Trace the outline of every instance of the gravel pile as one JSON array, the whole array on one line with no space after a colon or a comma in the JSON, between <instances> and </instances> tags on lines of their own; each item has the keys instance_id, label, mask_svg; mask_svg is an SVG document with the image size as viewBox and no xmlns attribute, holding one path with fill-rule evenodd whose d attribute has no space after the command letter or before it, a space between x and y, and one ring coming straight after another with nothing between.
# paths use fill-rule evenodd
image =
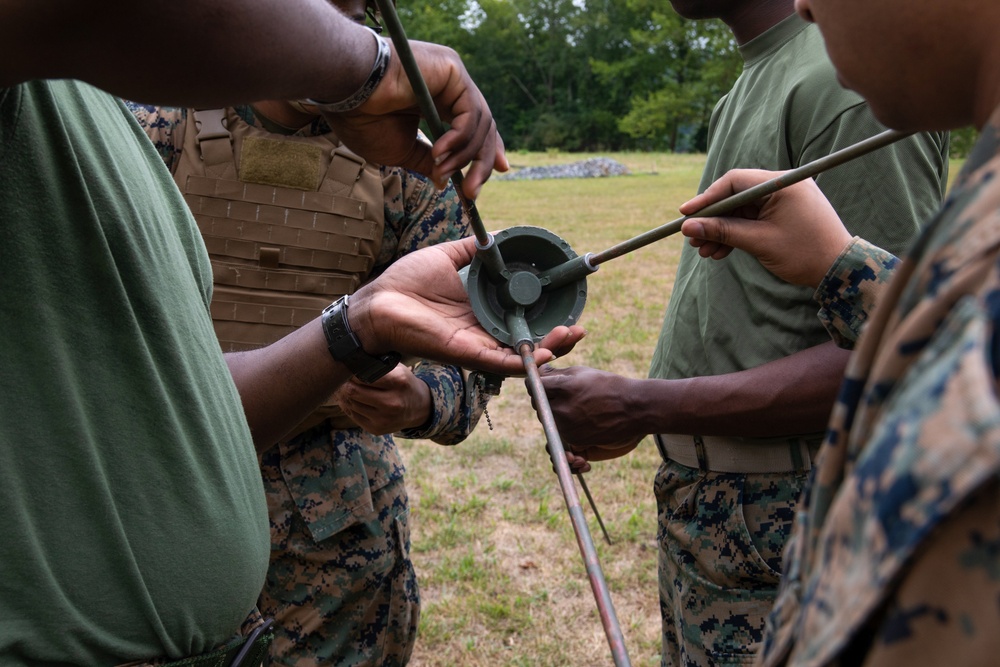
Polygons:
<instances>
[{"instance_id":1,"label":"gravel pile","mask_svg":"<svg viewBox=\"0 0 1000 667\"><path fill-rule=\"evenodd\" d=\"M492 177L497 180L534 180L564 178L591 178L624 175L631 173L628 168L615 160L608 158L599 157L568 164L525 168L505 174L496 174Z\"/></svg>"}]
</instances>

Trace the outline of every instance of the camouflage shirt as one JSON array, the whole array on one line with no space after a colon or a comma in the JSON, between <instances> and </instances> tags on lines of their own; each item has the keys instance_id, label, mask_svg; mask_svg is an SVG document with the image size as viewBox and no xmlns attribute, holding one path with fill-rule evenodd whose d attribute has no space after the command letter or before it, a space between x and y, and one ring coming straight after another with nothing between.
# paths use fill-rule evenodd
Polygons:
<instances>
[{"instance_id":1,"label":"camouflage shirt","mask_svg":"<svg viewBox=\"0 0 1000 667\"><path fill-rule=\"evenodd\" d=\"M1000 359L996 327L1000 320L1000 180L1000 110L984 132L943 208L897 268L892 282L879 294L893 265L891 256L855 241L818 289L824 319L843 343L855 338L874 301L878 302L852 356L814 476L803 497L785 559L785 573L757 664L826 665L987 664L1000 652L1000 498L1000 408L996 396Z\"/></svg>"},{"instance_id":2,"label":"camouflage shirt","mask_svg":"<svg viewBox=\"0 0 1000 667\"><path fill-rule=\"evenodd\" d=\"M392 436L376 436L357 429L343 429L333 434L337 462L330 462L330 450L283 452L281 464L283 475L294 499L316 540L322 540L349 525L370 511L370 494L403 477L404 468ZM469 224L453 186L440 191L424 176L399 168L382 166L381 171L385 188L385 224L381 249L369 278L374 278L403 255L424 247L468 236ZM441 444L452 445L463 441L476 425L485 407L486 394L478 391L478 374L473 374L468 383L460 367L423 361L414 366L414 373L430 388L433 410L425 425L399 433L404 437L429 439ZM177 167L183 150L182 133L177 131L187 119L187 109L149 106L126 102L171 172ZM271 132L281 132L280 128L255 114L250 106L237 106L235 111L247 124ZM294 133L298 136L312 136L329 133L330 129L321 118Z\"/></svg>"}]
</instances>

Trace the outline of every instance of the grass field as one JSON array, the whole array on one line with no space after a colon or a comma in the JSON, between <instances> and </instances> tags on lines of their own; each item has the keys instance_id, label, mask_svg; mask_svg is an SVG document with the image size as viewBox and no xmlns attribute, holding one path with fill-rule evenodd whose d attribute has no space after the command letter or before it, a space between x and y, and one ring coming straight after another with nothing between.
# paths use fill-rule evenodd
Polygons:
<instances>
[{"instance_id":1,"label":"grass field","mask_svg":"<svg viewBox=\"0 0 1000 667\"><path fill-rule=\"evenodd\" d=\"M424 441L401 441L412 505L412 551L422 591L423 612L413 666L611 665L610 653L559 485L545 451L545 439L521 379L508 379L488 408L493 430L484 422L466 442L452 449ZM655 154L606 154L630 167L632 175L612 178L489 182L476 205L490 230L525 224L544 227L564 238L578 254L597 252L677 217L677 206L695 193L704 157ZM659 617L656 576L655 507L651 484L659 458L651 442L645 442L629 457L597 465L587 481L615 544L605 545L589 507L584 507L633 665L659 665ZM671 287L681 241L673 237L604 264L588 281L588 300L581 323L588 329L588 337L558 365L584 364L635 377L644 377ZM510 155L511 164L519 167L577 161L588 156L548 153Z\"/></svg>"},{"instance_id":2,"label":"grass field","mask_svg":"<svg viewBox=\"0 0 1000 667\"><path fill-rule=\"evenodd\" d=\"M565 504L545 450L545 440L521 379L509 379L488 408L493 430L484 422L464 444L449 449L429 442L401 440L412 504L412 551L422 591L423 611L413 666L528 666L549 667L607 665L613 664ZM477 205L489 230L525 224L547 228L564 238L578 254L597 252L677 217L677 206L695 193L704 159L699 155L605 154L629 166L633 175L613 178L488 182ZM606 545L588 507L584 507L633 666L659 666L659 618L656 567L656 515L651 483L660 458L648 437L629 457L595 465L587 481L615 544ZM670 293L682 239L672 237L604 264L588 280L588 302L581 322L589 336L558 365L588 365L634 377L644 377ZM573 162L590 156L553 153L510 154L514 167ZM951 172L954 177L961 163L953 162Z\"/></svg>"}]
</instances>

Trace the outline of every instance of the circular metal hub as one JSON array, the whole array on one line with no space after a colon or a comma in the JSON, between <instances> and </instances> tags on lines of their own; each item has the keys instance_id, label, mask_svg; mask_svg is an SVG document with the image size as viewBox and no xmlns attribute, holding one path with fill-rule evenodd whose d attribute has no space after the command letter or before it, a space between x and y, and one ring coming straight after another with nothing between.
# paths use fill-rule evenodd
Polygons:
<instances>
[{"instance_id":1,"label":"circular metal hub","mask_svg":"<svg viewBox=\"0 0 1000 667\"><path fill-rule=\"evenodd\" d=\"M517 226L496 233L494 237L508 274L508 278L499 278L497 283L493 283L481 260L476 256L471 264L460 272L468 292L473 310L482 326L492 335L506 345L512 346L517 342L506 324L506 315L511 312L523 317L528 325L533 342L538 342L556 326L574 324L578 321L586 301L586 279L582 278L553 289L548 289L539 277L541 273L577 257L567 242L548 230L531 226Z\"/></svg>"}]
</instances>

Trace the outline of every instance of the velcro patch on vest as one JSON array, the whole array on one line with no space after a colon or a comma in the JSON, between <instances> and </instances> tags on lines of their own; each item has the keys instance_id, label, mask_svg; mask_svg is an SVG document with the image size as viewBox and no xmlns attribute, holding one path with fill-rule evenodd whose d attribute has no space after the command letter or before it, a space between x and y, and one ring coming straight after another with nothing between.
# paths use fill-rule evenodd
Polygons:
<instances>
[{"instance_id":1,"label":"velcro patch on vest","mask_svg":"<svg viewBox=\"0 0 1000 667\"><path fill-rule=\"evenodd\" d=\"M248 136L243 141L240 168L240 179L245 182L313 191L318 188L324 173L322 148L313 144L271 139L266 137Z\"/></svg>"}]
</instances>

